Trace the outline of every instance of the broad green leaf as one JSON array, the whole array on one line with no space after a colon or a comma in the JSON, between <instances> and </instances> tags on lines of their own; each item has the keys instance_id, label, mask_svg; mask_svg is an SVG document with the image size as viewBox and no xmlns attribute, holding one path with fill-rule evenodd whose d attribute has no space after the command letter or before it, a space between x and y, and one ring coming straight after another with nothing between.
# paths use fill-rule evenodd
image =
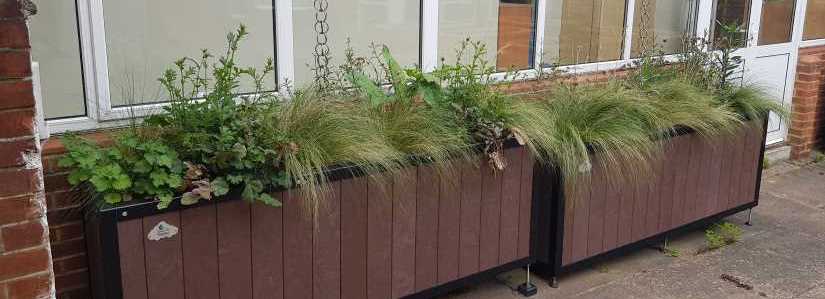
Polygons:
<instances>
[{"instance_id":1,"label":"broad green leaf","mask_svg":"<svg viewBox=\"0 0 825 299\"><path fill-rule=\"evenodd\" d=\"M214 196L221 196L225 195L229 192L230 188L229 185L225 179L221 178L216 178L211 182L211 186L213 191Z\"/></svg>"},{"instance_id":2,"label":"broad green leaf","mask_svg":"<svg viewBox=\"0 0 825 299\"><path fill-rule=\"evenodd\" d=\"M130 177L124 174L116 177L112 184L113 189L118 190L125 190L133 185L132 184Z\"/></svg>"},{"instance_id":3,"label":"broad green leaf","mask_svg":"<svg viewBox=\"0 0 825 299\"><path fill-rule=\"evenodd\" d=\"M105 193L103 197L105 202L109 204L116 204L121 202L122 200L122 195L119 193Z\"/></svg>"},{"instance_id":4,"label":"broad green leaf","mask_svg":"<svg viewBox=\"0 0 825 299\"><path fill-rule=\"evenodd\" d=\"M353 73L349 75L349 79L354 86L362 91L366 94L370 101L371 107L377 107L383 105L389 99L382 89L378 86L370 79L365 75L361 73Z\"/></svg>"}]
</instances>

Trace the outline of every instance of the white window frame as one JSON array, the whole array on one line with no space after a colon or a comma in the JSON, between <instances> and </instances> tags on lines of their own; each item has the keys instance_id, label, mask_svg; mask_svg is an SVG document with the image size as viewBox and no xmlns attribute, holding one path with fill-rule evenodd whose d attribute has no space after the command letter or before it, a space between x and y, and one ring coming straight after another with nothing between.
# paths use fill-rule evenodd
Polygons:
<instances>
[{"instance_id":1,"label":"white window frame","mask_svg":"<svg viewBox=\"0 0 825 299\"><path fill-rule=\"evenodd\" d=\"M103 0L76 0L77 6L80 42L85 87L87 115L81 117L47 120L50 133L99 129L125 125L131 115L144 116L151 111L156 111L163 103L141 105L134 107L112 107L110 96L104 19L103 14ZM277 81L279 86L290 88L294 81L295 71L293 29L292 0L272 0L275 20L275 56ZM432 71L438 66L439 0L421 0L420 63L423 70ZM635 0L627 0L626 5L624 39L621 60L562 66L556 68L570 74L574 74L621 69L635 61L631 57L633 27L635 10ZM545 19L547 12L547 0L535 0L535 15L534 56L532 68L517 72L517 80L526 80L538 78L541 73L551 69L542 69ZM701 37L712 29L712 0L699 0L696 24L696 34ZM505 80L504 73L492 75L494 80ZM812 42L825 44L825 39ZM672 59L677 55L670 55L665 58Z\"/></svg>"}]
</instances>

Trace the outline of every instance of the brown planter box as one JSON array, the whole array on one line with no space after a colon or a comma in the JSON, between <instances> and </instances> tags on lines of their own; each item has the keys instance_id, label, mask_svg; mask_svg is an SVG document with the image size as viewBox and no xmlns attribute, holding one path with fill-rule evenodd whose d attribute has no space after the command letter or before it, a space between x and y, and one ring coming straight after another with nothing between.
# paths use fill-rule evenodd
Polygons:
<instances>
[{"instance_id":1,"label":"brown planter box","mask_svg":"<svg viewBox=\"0 0 825 299\"><path fill-rule=\"evenodd\" d=\"M529 261L533 165L532 155L522 147L512 147L505 151L511 165L502 172L493 172L483 161L480 168L468 163L461 166L460 177L453 180L440 179L431 166L424 165L410 168L381 184L368 178L343 174L330 179L331 195L315 210L313 218L299 196L287 191L276 194L285 204L279 209L240 200L227 199L186 208L175 206L163 211L156 210L153 203L126 205L100 211L88 223L93 287L96 298L154 299L159 298L372 298L427 297L436 295L486 276L526 265ZM156 241L150 240L146 236L162 220L180 230L176 235Z\"/></svg>"},{"instance_id":2,"label":"brown planter box","mask_svg":"<svg viewBox=\"0 0 825 299\"><path fill-rule=\"evenodd\" d=\"M639 248L658 241L674 233L710 223L726 216L754 207L758 204L758 194L767 123L763 121L750 121L745 127L731 135L708 139L693 133L686 133L672 137L665 144L663 158L653 163L654 174L637 181L609 180L606 173L595 162L590 176L576 181L575 194L565 194L561 187L563 178L558 177L552 169L537 170L533 220L533 254L538 263L535 268L550 277L553 285L558 274L590 264L597 260ZM599 155L595 152L593 159L598 161Z\"/></svg>"}]
</instances>

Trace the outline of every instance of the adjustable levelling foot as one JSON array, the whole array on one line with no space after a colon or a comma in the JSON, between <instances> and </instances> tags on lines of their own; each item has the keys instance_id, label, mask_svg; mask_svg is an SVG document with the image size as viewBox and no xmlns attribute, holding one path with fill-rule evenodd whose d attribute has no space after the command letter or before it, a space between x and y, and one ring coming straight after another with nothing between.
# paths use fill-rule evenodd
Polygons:
<instances>
[{"instance_id":1,"label":"adjustable levelling foot","mask_svg":"<svg viewBox=\"0 0 825 299\"><path fill-rule=\"evenodd\" d=\"M537 294L538 290L536 286L531 283L530 276L530 265L528 264L527 266L526 281L525 283L518 286L517 290L522 296L526 297L530 297Z\"/></svg>"},{"instance_id":2,"label":"adjustable levelling foot","mask_svg":"<svg viewBox=\"0 0 825 299\"><path fill-rule=\"evenodd\" d=\"M750 226L752 226L751 219L752 221L752 209L748 209L748 213L747 220L745 223L745 225Z\"/></svg>"},{"instance_id":3,"label":"adjustable levelling foot","mask_svg":"<svg viewBox=\"0 0 825 299\"><path fill-rule=\"evenodd\" d=\"M558 278L554 276L553 278L552 276L549 282L549 285L553 288L559 288L559 284L557 279Z\"/></svg>"}]
</instances>

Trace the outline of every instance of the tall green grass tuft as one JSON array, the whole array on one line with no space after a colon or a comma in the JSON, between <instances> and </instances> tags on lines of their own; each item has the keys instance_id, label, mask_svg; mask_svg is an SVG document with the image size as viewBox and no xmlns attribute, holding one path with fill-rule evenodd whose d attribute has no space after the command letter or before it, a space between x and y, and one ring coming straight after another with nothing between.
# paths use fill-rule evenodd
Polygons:
<instances>
[{"instance_id":1,"label":"tall green grass tuft","mask_svg":"<svg viewBox=\"0 0 825 299\"><path fill-rule=\"evenodd\" d=\"M654 129L661 130L670 130L680 127L691 129L704 136L713 136L733 132L741 123L738 116L725 105L720 105L716 100L713 94L708 93L689 83L677 78L671 78L651 83L639 91L646 94L645 98L658 112L660 121Z\"/></svg>"},{"instance_id":2,"label":"tall green grass tuft","mask_svg":"<svg viewBox=\"0 0 825 299\"><path fill-rule=\"evenodd\" d=\"M266 142L270 148L275 149L282 162L282 166L288 177L299 186L309 200L320 200L324 194L326 179L325 171L334 166L353 166L368 173L376 173L398 168L398 162L404 155L390 144L381 130L373 125L372 121L361 112L359 107L350 102L324 96L311 87L294 92L290 101L270 104L263 136L269 136Z\"/></svg>"},{"instance_id":3,"label":"tall green grass tuft","mask_svg":"<svg viewBox=\"0 0 825 299\"><path fill-rule=\"evenodd\" d=\"M612 83L607 85L581 86L562 86L545 99L549 120L544 134L550 138L551 142L542 145L544 152L552 163L556 165L567 181L571 181L583 174L587 175L592 164L589 153L597 151L600 156L599 162L605 169L620 176L625 168L632 167L633 172L643 172L649 168L648 162L654 157L656 146L651 137L652 127L666 122L652 105L643 99L643 95L625 88L621 84Z\"/></svg>"},{"instance_id":4,"label":"tall green grass tuft","mask_svg":"<svg viewBox=\"0 0 825 299\"><path fill-rule=\"evenodd\" d=\"M789 119L790 113L786 107L770 97L763 89L755 85L744 85L727 88L721 91L715 98L722 106L726 107L731 111L737 114L741 121L746 121L760 119L767 116L769 112L773 112L783 119Z\"/></svg>"}]
</instances>

